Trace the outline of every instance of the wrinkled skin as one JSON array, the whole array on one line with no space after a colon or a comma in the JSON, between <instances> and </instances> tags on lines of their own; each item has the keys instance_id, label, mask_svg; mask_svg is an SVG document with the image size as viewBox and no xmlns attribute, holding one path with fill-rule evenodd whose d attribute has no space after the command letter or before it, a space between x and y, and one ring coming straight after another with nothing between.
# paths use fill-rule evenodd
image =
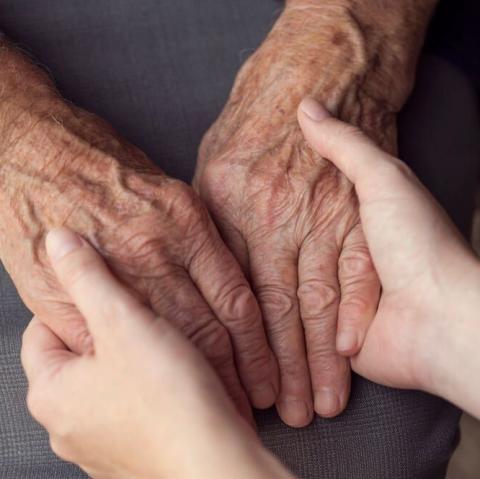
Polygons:
<instances>
[{"instance_id":1,"label":"wrinkled skin","mask_svg":"<svg viewBox=\"0 0 480 479\"><path fill-rule=\"evenodd\" d=\"M3 209L0 219L0 246L1 258L26 305L75 352L86 352L94 347L82 317L57 282L46 258L44 236L49 229L64 225L88 238L107 259L109 266L140 300L178 327L209 359L244 416L251 415L246 393L256 407L265 407L273 404L278 386L276 363L265 338L259 307L239 266L220 238L205 208L191 187L164 174L140 151L120 138L105 122L64 102L40 87L26 102L25 92L17 102L14 95L4 97L2 105L13 121L3 123L0 178Z\"/></svg>"},{"instance_id":2,"label":"wrinkled skin","mask_svg":"<svg viewBox=\"0 0 480 479\"><path fill-rule=\"evenodd\" d=\"M91 477L96 479L209 478L224 479L227 467L229 479L292 478L263 447L251 428L235 411L220 382L201 354L166 320L156 315L137 300L113 276L98 253L84 240L64 229L48 233L45 243L48 255L58 279L85 318L95 344L94 355L75 354L43 323L33 318L23 336L21 358L29 384L27 405L32 415L48 432L52 450L63 459L77 464Z\"/></svg>"},{"instance_id":3,"label":"wrinkled skin","mask_svg":"<svg viewBox=\"0 0 480 479\"><path fill-rule=\"evenodd\" d=\"M247 62L239 73L229 100L222 114L206 135L201 146L194 184L207 205L226 243L235 255L251 283L261 307L269 341L280 364L281 392L276 406L283 420L291 426L302 426L310 422L314 410L322 416L331 417L343 411L349 395L350 370L347 356L357 353L363 339L358 332L372 318L378 302L379 285L360 225L357 201L351 184L336 168L313 152L304 140L296 121L296 110L302 98L315 91L337 113L358 123L387 150L396 151L395 113L363 90L364 86L356 70L370 68L354 56L360 47L348 19L340 18L334 22L330 19L314 18L320 37L309 42L318 46L308 48L303 41L301 59L290 52L299 51L289 32L308 32L309 25L302 14L286 11L266 41ZM320 70L323 76L319 85L319 64L329 65L329 70ZM331 46L332 40L345 43L340 50ZM318 45L328 41L329 48L319 53Z\"/></svg>"}]
</instances>

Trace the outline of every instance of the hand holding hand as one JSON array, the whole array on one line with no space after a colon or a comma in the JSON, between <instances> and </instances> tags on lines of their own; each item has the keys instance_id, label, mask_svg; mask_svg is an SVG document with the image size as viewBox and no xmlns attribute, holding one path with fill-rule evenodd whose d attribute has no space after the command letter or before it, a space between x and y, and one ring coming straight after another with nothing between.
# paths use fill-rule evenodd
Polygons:
<instances>
[{"instance_id":1,"label":"hand holding hand","mask_svg":"<svg viewBox=\"0 0 480 479\"><path fill-rule=\"evenodd\" d=\"M205 207L191 187L167 176L147 158L145 154L122 138L103 120L63 101L43 73L8 44L0 49L6 72L13 71L18 73L2 83L4 96L0 104L0 139L4 145L0 152L0 199L5 206L0 217L0 257L11 276L23 300L38 318L43 321L76 353L89 350L91 340L81 315L58 283L47 258L44 246L45 231L63 226L71 228L89 240L102 254L113 271L141 301L174 325L202 351L214 367L245 417L252 416L248 399L257 407L269 407L275 400L278 389L278 374L275 360L266 340L259 307L239 266L222 241Z\"/></svg>"},{"instance_id":2,"label":"hand holding hand","mask_svg":"<svg viewBox=\"0 0 480 479\"><path fill-rule=\"evenodd\" d=\"M298 114L300 124L307 140L314 149L340 169L354 185L359 199L362 225L372 257L382 285L382 294L378 309L367 331L359 331L359 337L365 337L362 349L351 361L355 371L372 380L389 386L422 389L445 397L479 414L480 410L479 391L475 392L477 381L472 381L472 374L478 375L480 368L476 343L480 335L479 322L475 319L479 309L480 274L478 261L447 215L404 163L380 150L359 130L334 118L313 99L307 99L301 104Z\"/></svg>"},{"instance_id":3,"label":"hand holding hand","mask_svg":"<svg viewBox=\"0 0 480 479\"><path fill-rule=\"evenodd\" d=\"M29 382L28 406L35 418L49 431L53 451L64 459L79 464L91 477L101 478L222 478L227 467L231 478L290 477L264 449L252 431L236 412L217 377L199 352L171 325L142 304L113 276L95 250L84 240L67 230L56 230L47 236L47 250L59 282L85 319L93 341L93 352L77 356L50 329L37 319L33 319L24 334L22 360Z\"/></svg>"}]
</instances>

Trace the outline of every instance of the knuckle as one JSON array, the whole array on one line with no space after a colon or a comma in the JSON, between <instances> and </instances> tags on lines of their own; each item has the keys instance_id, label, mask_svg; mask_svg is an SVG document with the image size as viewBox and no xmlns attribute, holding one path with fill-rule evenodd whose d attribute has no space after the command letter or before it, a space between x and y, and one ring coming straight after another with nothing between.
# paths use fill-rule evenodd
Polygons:
<instances>
[{"instance_id":1,"label":"knuckle","mask_svg":"<svg viewBox=\"0 0 480 479\"><path fill-rule=\"evenodd\" d=\"M55 435L50 435L49 440L51 450L53 451L55 455L66 461L72 461L72 457L70 453L69 448L66 446L65 439L59 437Z\"/></svg>"},{"instance_id":2,"label":"knuckle","mask_svg":"<svg viewBox=\"0 0 480 479\"><path fill-rule=\"evenodd\" d=\"M307 349L309 356L312 351L316 354L326 354L336 351L335 341L337 328L337 319L335 316L335 321L313 321L307 322L306 331L306 337Z\"/></svg>"},{"instance_id":3,"label":"knuckle","mask_svg":"<svg viewBox=\"0 0 480 479\"><path fill-rule=\"evenodd\" d=\"M339 273L341 277L350 277L357 278L361 280L365 275L369 275L374 272L374 268L369 251L366 245L357 245L357 246L350 248L342 254L339 264Z\"/></svg>"},{"instance_id":4,"label":"knuckle","mask_svg":"<svg viewBox=\"0 0 480 479\"><path fill-rule=\"evenodd\" d=\"M26 402L27 408L34 419L46 427L48 420L45 416L44 398L42 396L39 389L33 388L35 387L30 387L27 393Z\"/></svg>"},{"instance_id":5,"label":"knuckle","mask_svg":"<svg viewBox=\"0 0 480 479\"><path fill-rule=\"evenodd\" d=\"M174 181L171 187L169 198L171 207L174 212L176 217L181 216L187 213L198 213L200 212L198 196L190 186L180 181Z\"/></svg>"},{"instance_id":6,"label":"knuckle","mask_svg":"<svg viewBox=\"0 0 480 479\"><path fill-rule=\"evenodd\" d=\"M327 344L318 344L316 347L309 350L308 356L311 369L315 370L318 375L319 370L326 375L330 373L338 373L338 371L343 369L345 360L337 354L334 345L331 346Z\"/></svg>"},{"instance_id":7,"label":"knuckle","mask_svg":"<svg viewBox=\"0 0 480 479\"><path fill-rule=\"evenodd\" d=\"M218 299L217 304L222 304L223 314L227 323L228 329L239 330L248 330L257 326L260 322L260 312L255 298L249 286L245 282L234 286L228 289L224 287L220 293Z\"/></svg>"},{"instance_id":8,"label":"knuckle","mask_svg":"<svg viewBox=\"0 0 480 479\"><path fill-rule=\"evenodd\" d=\"M257 297L264 311L266 320L276 320L287 317L295 311L297 302L289 290L282 286L275 285L265 285L256 289Z\"/></svg>"},{"instance_id":9,"label":"knuckle","mask_svg":"<svg viewBox=\"0 0 480 479\"><path fill-rule=\"evenodd\" d=\"M231 167L224 161L217 160L209 163L205 168L202 179L202 183L201 187L202 195L209 203L220 204L227 200L231 192L228 179L231 175Z\"/></svg>"},{"instance_id":10,"label":"knuckle","mask_svg":"<svg viewBox=\"0 0 480 479\"><path fill-rule=\"evenodd\" d=\"M339 314L342 318L342 320L354 321L358 319L362 319L368 312L372 310L372 306L371 302L363 295L358 292L350 293L344 297L343 297L340 305Z\"/></svg>"},{"instance_id":11,"label":"knuckle","mask_svg":"<svg viewBox=\"0 0 480 479\"><path fill-rule=\"evenodd\" d=\"M305 356L297 354L294 350L288 348L283 349L279 350L278 355L278 359L280 367L280 372L282 377L293 378L298 379L303 378L307 376L306 365L302 359Z\"/></svg>"},{"instance_id":12,"label":"knuckle","mask_svg":"<svg viewBox=\"0 0 480 479\"><path fill-rule=\"evenodd\" d=\"M339 290L337 286L323 279L311 279L302 283L299 287L297 293L300 303L302 318L304 321L317 320L334 313L337 307L339 299Z\"/></svg>"},{"instance_id":13,"label":"knuckle","mask_svg":"<svg viewBox=\"0 0 480 479\"><path fill-rule=\"evenodd\" d=\"M215 320L213 319L209 321L201 323L198 327L190 331L189 338L205 355L214 365L218 367L224 365L232 360L233 354L230 338L225 328Z\"/></svg>"}]
</instances>

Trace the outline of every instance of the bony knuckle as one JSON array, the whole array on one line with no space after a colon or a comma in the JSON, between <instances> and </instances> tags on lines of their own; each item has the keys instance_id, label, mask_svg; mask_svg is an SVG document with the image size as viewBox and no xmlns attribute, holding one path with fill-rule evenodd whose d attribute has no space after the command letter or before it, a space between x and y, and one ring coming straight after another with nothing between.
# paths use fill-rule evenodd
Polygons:
<instances>
[{"instance_id":1,"label":"bony knuckle","mask_svg":"<svg viewBox=\"0 0 480 479\"><path fill-rule=\"evenodd\" d=\"M210 204L222 204L227 200L230 194L231 190L228 179L231 177L231 167L224 161L213 161L208 164L205 169L203 174L201 187L202 197L206 198Z\"/></svg>"},{"instance_id":2,"label":"bony knuckle","mask_svg":"<svg viewBox=\"0 0 480 479\"><path fill-rule=\"evenodd\" d=\"M170 198L172 202L172 206L180 211L193 211L197 209L199 204L197 195L192 188L188 185L180 181L176 181L173 185L171 191Z\"/></svg>"},{"instance_id":3,"label":"bony knuckle","mask_svg":"<svg viewBox=\"0 0 480 479\"><path fill-rule=\"evenodd\" d=\"M371 305L367 298L363 295L357 292L345 295L341 302L340 307L340 313L343 319L351 320L360 319L372 309Z\"/></svg>"},{"instance_id":4,"label":"bony knuckle","mask_svg":"<svg viewBox=\"0 0 480 479\"><path fill-rule=\"evenodd\" d=\"M251 290L247 284L238 284L228 289L224 288L220 293L218 303L223 305L223 311L225 318L228 322L228 326L235 329L240 328L244 329L254 327L259 319L259 311L257 303Z\"/></svg>"},{"instance_id":5,"label":"bony knuckle","mask_svg":"<svg viewBox=\"0 0 480 479\"><path fill-rule=\"evenodd\" d=\"M205 355L216 366L221 365L232 359L233 354L229 335L224 327L215 320L212 319L211 321L205 322L190 333L189 338Z\"/></svg>"},{"instance_id":6,"label":"bony knuckle","mask_svg":"<svg viewBox=\"0 0 480 479\"><path fill-rule=\"evenodd\" d=\"M340 261L339 266L341 276L357 278L360 280L366 275L370 274L375 270L367 246L362 245L351 249L343 254Z\"/></svg>"},{"instance_id":7,"label":"bony knuckle","mask_svg":"<svg viewBox=\"0 0 480 479\"><path fill-rule=\"evenodd\" d=\"M317 374L321 370L325 376L332 372L336 373L343 368L344 360L343 358L339 356L336 350L334 342L321 342L315 343L315 347L311 348L308 353L309 363L315 370Z\"/></svg>"},{"instance_id":8,"label":"bony knuckle","mask_svg":"<svg viewBox=\"0 0 480 479\"><path fill-rule=\"evenodd\" d=\"M319 279L313 279L303 282L299 287L297 293L301 305L302 317L304 320L317 319L332 313L337 306L339 299L339 291L337 286L327 280Z\"/></svg>"},{"instance_id":9,"label":"bony knuckle","mask_svg":"<svg viewBox=\"0 0 480 479\"><path fill-rule=\"evenodd\" d=\"M257 297L264 311L266 318L283 318L294 312L296 305L296 298L294 298L289 290L283 287L279 286L268 285L257 288Z\"/></svg>"}]
</instances>

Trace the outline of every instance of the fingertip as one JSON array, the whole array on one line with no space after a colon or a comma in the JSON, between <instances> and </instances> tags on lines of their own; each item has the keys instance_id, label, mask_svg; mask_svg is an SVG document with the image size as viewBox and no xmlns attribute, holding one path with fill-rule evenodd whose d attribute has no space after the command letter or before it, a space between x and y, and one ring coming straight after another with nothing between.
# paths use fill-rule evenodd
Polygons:
<instances>
[{"instance_id":1,"label":"fingertip","mask_svg":"<svg viewBox=\"0 0 480 479\"><path fill-rule=\"evenodd\" d=\"M360 348L359 339L359 335L357 331L351 329L339 331L336 338L336 349L339 354L346 357L349 357L357 354Z\"/></svg>"},{"instance_id":2,"label":"fingertip","mask_svg":"<svg viewBox=\"0 0 480 479\"><path fill-rule=\"evenodd\" d=\"M60 228L49 231L46 237L45 244L47 253L50 259L53 264L57 263L68 254L84 246L86 243L80 236L67 228Z\"/></svg>"},{"instance_id":3,"label":"fingertip","mask_svg":"<svg viewBox=\"0 0 480 479\"><path fill-rule=\"evenodd\" d=\"M346 408L350 391L350 387L349 386L339 392L334 389L326 388L316 391L315 394L314 405L315 413L322 418L329 419L336 417L342 413Z\"/></svg>"},{"instance_id":4,"label":"fingertip","mask_svg":"<svg viewBox=\"0 0 480 479\"><path fill-rule=\"evenodd\" d=\"M310 120L318 123L332 116L328 110L325 107L312 97L306 97L301 102L298 109L299 115L304 115Z\"/></svg>"},{"instance_id":5,"label":"fingertip","mask_svg":"<svg viewBox=\"0 0 480 479\"><path fill-rule=\"evenodd\" d=\"M279 385L279 371L277 361L273 353L270 350L270 358L263 380L258 382L259 383L248 390L248 397L253 407L260 410L269 408L274 405L279 393L280 388Z\"/></svg>"},{"instance_id":6,"label":"fingertip","mask_svg":"<svg viewBox=\"0 0 480 479\"><path fill-rule=\"evenodd\" d=\"M249 397L253 407L257 409L266 409L272 406L275 402L277 396L277 392L274 388L273 383L267 383L254 388L248 392Z\"/></svg>"},{"instance_id":7,"label":"fingertip","mask_svg":"<svg viewBox=\"0 0 480 479\"><path fill-rule=\"evenodd\" d=\"M308 426L314 418L313 405L306 401L298 399L281 398L276 402L277 411L283 422L287 425L294 428L300 428Z\"/></svg>"}]
</instances>

